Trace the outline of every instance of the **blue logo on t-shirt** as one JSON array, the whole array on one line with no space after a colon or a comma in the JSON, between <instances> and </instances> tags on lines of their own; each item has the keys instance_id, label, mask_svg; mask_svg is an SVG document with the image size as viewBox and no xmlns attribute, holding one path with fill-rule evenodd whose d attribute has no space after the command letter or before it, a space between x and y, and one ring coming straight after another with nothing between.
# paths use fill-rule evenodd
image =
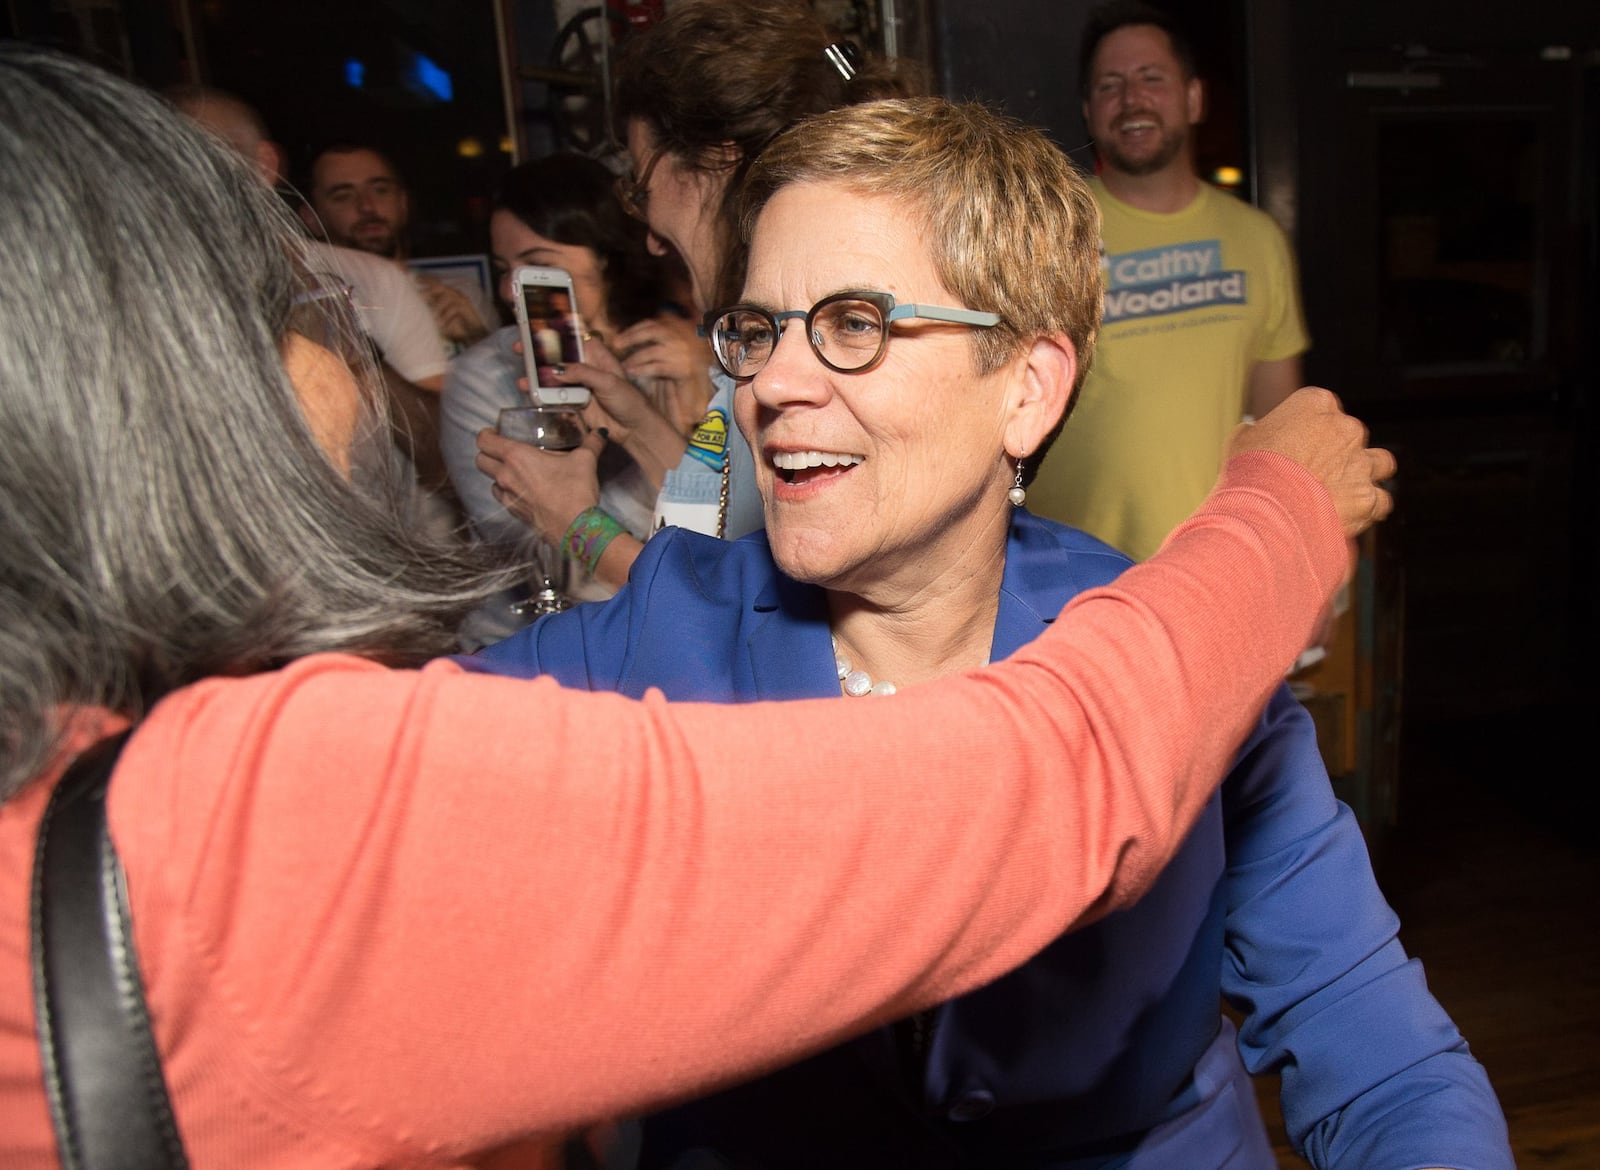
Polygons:
<instances>
[{"instance_id":1,"label":"blue logo on t-shirt","mask_svg":"<svg viewBox=\"0 0 1600 1170\"><path fill-rule=\"evenodd\" d=\"M1244 304L1247 300L1245 271L1223 269L1220 240L1204 240L1112 255L1106 257L1106 291L1104 309L1104 324L1163 315L1222 304Z\"/></svg>"}]
</instances>

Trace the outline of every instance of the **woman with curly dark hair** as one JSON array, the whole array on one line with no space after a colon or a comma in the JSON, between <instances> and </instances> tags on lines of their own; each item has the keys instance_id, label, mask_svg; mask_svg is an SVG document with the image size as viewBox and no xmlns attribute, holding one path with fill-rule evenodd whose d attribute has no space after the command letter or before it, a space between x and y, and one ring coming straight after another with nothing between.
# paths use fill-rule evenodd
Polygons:
<instances>
[{"instance_id":1,"label":"woman with curly dark hair","mask_svg":"<svg viewBox=\"0 0 1600 1170\"><path fill-rule=\"evenodd\" d=\"M616 64L613 112L631 169L618 186L624 205L647 226L652 250L681 257L687 272L694 318L736 296L743 277L745 251L733 220L733 200L748 168L778 133L807 115L921 89L923 80L910 64L865 51L839 38L809 3L798 0L678 0L660 21L626 38ZM559 379L591 388L590 421L607 427L610 443L627 449L660 486L652 528L675 526L733 539L762 527L763 517L749 450L732 421L732 384L704 353L708 404L687 436L659 416L602 357L568 367ZM604 544L590 543L596 573L620 587L642 546L632 531L609 521L591 486L572 476L560 456L519 451L491 432L483 437L481 468L499 482L509 506L554 543L600 530ZM644 326L617 341L628 348L648 339L655 326ZM623 364L634 374L641 358L631 357Z\"/></svg>"}]
</instances>

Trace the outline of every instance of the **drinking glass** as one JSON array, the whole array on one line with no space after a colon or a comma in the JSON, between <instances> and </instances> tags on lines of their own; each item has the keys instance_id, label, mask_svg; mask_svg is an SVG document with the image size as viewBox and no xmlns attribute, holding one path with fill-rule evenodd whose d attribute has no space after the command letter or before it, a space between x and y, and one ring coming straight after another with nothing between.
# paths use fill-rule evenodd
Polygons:
<instances>
[{"instance_id":1,"label":"drinking glass","mask_svg":"<svg viewBox=\"0 0 1600 1170\"><path fill-rule=\"evenodd\" d=\"M576 449L583 440L585 429L580 412L573 406L527 405L503 409L499 414L496 429L498 434L547 450L559 451ZM532 618L568 608L573 602L566 590L570 565L564 551L541 540L536 542L535 575L530 596L512 606L513 613Z\"/></svg>"}]
</instances>

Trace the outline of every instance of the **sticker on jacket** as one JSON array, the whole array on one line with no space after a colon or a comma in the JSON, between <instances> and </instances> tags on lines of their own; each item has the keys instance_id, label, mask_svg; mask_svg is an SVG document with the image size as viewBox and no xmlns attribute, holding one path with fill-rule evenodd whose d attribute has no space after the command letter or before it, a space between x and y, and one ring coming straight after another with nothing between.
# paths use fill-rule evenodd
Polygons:
<instances>
[{"instance_id":1,"label":"sticker on jacket","mask_svg":"<svg viewBox=\"0 0 1600 1170\"><path fill-rule=\"evenodd\" d=\"M724 411L719 407L711 409L692 431L689 437L687 453L710 469L721 472L726 455L728 435L728 420Z\"/></svg>"}]
</instances>

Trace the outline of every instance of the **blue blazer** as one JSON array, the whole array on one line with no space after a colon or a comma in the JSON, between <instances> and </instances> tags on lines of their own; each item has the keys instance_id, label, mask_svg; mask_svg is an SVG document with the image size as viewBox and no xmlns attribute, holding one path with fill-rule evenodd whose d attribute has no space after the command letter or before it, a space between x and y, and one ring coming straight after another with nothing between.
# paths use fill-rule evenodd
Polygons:
<instances>
[{"instance_id":1,"label":"blue blazer","mask_svg":"<svg viewBox=\"0 0 1600 1170\"><path fill-rule=\"evenodd\" d=\"M1139 904L1062 937L1020 969L969 995L758 1080L645 1119L643 1164L756 1167L1128 1167L1170 1170L1277 1170L1251 1090L1250 1072L1281 1072L1285 1122L1292 1142L1316 1167L1420 1166L1513 1167L1503 1117L1485 1073L1397 940L1398 920L1380 894L1353 814L1334 797L1306 711L1280 687L1181 851ZM618 596L547 618L479 654L475 667L515 675L551 674L569 686L639 695L654 687L674 699L749 700L838 694L822 591L787 579L775 567L762 532L728 543L669 528L651 538ZM1011 525L991 658L998 661L1038 635L1075 594L1118 576L1128 559L1085 534L1018 510ZM834 757L818 742L817 767L870 767ZM760 768L760 745L728 745ZM1242 1017L1238 1035L1219 1007L1224 997ZM884 831L917 831L910 802L906 821Z\"/></svg>"}]
</instances>

